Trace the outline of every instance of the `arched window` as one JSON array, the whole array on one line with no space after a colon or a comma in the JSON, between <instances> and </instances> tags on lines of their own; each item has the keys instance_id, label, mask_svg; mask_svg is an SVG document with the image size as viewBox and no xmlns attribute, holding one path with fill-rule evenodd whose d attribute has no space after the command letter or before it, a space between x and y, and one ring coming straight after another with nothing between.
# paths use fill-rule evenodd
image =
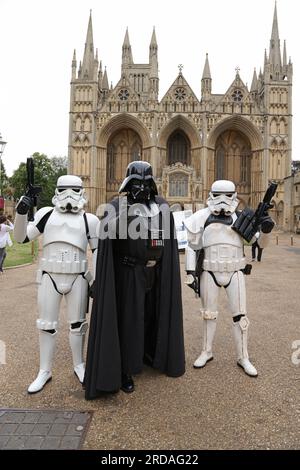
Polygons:
<instances>
[{"instance_id":1,"label":"arched window","mask_svg":"<svg viewBox=\"0 0 300 470\"><path fill-rule=\"evenodd\" d=\"M119 130L110 137L107 147L107 183L108 181L107 191L115 191L124 179L126 172L127 165L132 161L137 160L142 156L142 143L138 134L130 128L124 128Z\"/></svg>"},{"instance_id":2,"label":"arched window","mask_svg":"<svg viewBox=\"0 0 300 470\"><path fill-rule=\"evenodd\" d=\"M178 172L171 174L169 177L169 196L172 197L188 197L188 182L189 178L187 174L179 172Z\"/></svg>"},{"instance_id":3,"label":"arched window","mask_svg":"<svg viewBox=\"0 0 300 470\"><path fill-rule=\"evenodd\" d=\"M116 155L115 147L113 143L112 143L108 145L107 152L107 179L110 181L114 181L115 177L115 153Z\"/></svg>"},{"instance_id":4,"label":"arched window","mask_svg":"<svg viewBox=\"0 0 300 470\"><path fill-rule=\"evenodd\" d=\"M216 151L216 178L217 180L221 180L224 179L225 169L225 151L223 147L221 146L219 146Z\"/></svg>"},{"instance_id":5,"label":"arched window","mask_svg":"<svg viewBox=\"0 0 300 470\"><path fill-rule=\"evenodd\" d=\"M242 150L241 155L240 178L240 182L242 183L246 183L248 182L250 178L251 164L251 152L249 148L244 147Z\"/></svg>"},{"instance_id":6,"label":"arched window","mask_svg":"<svg viewBox=\"0 0 300 470\"><path fill-rule=\"evenodd\" d=\"M141 159L141 147L139 143L135 142L131 148L131 161L136 161Z\"/></svg>"},{"instance_id":7,"label":"arched window","mask_svg":"<svg viewBox=\"0 0 300 470\"><path fill-rule=\"evenodd\" d=\"M185 134L177 129L169 138L167 144L167 158L168 166L179 162L186 165L190 165L190 144L189 140Z\"/></svg>"}]
</instances>

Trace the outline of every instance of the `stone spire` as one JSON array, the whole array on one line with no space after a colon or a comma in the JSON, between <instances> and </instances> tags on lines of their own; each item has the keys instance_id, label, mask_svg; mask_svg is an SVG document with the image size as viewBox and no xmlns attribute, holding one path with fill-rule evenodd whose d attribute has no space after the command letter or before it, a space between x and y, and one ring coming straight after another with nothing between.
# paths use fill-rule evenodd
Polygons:
<instances>
[{"instance_id":1,"label":"stone spire","mask_svg":"<svg viewBox=\"0 0 300 470\"><path fill-rule=\"evenodd\" d=\"M270 65L275 69L280 69L281 67L281 56L280 45L279 32L277 16L277 4L275 1L275 5L273 21L271 38L270 42L269 59Z\"/></svg>"},{"instance_id":2,"label":"stone spire","mask_svg":"<svg viewBox=\"0 0 300 470\"><path fill-rule=\"evenodd\" d=\"M150 44L149 49L149 54L150 76L150 91L152 96L150 97L154 100L158 99L159 86L158 67L158 48L155 31L155 27L153 27L153 30Z\"/></svg>"},{"instance_id":3,"label":"stone spire","mask_svg":"<svg viewBox=\"0 0 300 470\"><path fill-rule=\"evenodd\" d=\"M254 68L253 76L252 81L250 92L253 93L257 92L258 90L258 81L257 77L256 68Z\"/></svg>"},{"instance_id":4,"label":"stone spire","mask_svg":"<svg viewBox=\"0 0 300 470\"><path fill-rule=\"evenodd\" d=\"M149 62L151 62L152 55L153 56L157 55L158 46L157 43L155 31L155 27L153 27L153 31L149 48Z\"/></svg>"},{"instance_id":5,"label":"stone spire","mask_svg":"<svg viewBox=\"0 0 300 470\"><path fill-rule=\"evenodd\" d=\"M209 98L211 94L212 88L212 82L208 57L208 53L206 53L205 65L204 66L201 83L201 89L202 99L204 100Z\"/></svg>"},{"instance_id":6,"label":"stone spire","mask_svg":"<svg viewBox=\"0 0 300 470\"><path fill-rule=\"evenodd\" d=\"M130 42L129 39L128 27L127 29L126 27L126 31L122 48L122 72L124 68L125 67L130 64L133 64L133 60Z\"/></svg>"},{"instance_id":7,"label":"stone spire","mask_svg":"<svg viewBox=\"0 0 300 470\"><path fill-rule=\"evenodd\" d=\"M72 63L72 80L76 79L77 60L76 59L76 51L74 48Z\"/></svg>"},{"instance_id":8,"label":"stone spire","mask_svg":"<svg viewBox=\"0 0 300 470\"><path fill-rule=\"evenodd\" d=\"M92 14L90 10L90 14L88 26L84 53L81 70L81 78L83 79L94 80L94 69L95 63L93 38L92 19Z\"/></svg>"},{"instance_id":9,"label":"stone spire","mask_svg":"<svg viewBox=\"0 0 300 470\"><path fill-rule=\"evenodd\" d=\"M203 72L202 79L211 79L210 66L209 67L208 53L206 53L206 58L204 67Z\"/></svg>"},{"instance_id":10,"label":"stone spire","mask_svg":"<svg viewBox=\"0 0 300 470\"><path fill-rule=\"evenodd\" d=\"M286 45L286 41L284 40L283 56L283 67L286 67L287 65L287 58Z\"/></svg>"},{"instance_id":11,"label":"stone spire","mask_svg":"<svg viewBox=\"0 0 300 470\"><path fill-rule=\"evenodd\" d=\"M109 85L107 73L106 66L105 69L102 82L102 89L105 90L109 90Z\"/></svg>"}]
</instances>

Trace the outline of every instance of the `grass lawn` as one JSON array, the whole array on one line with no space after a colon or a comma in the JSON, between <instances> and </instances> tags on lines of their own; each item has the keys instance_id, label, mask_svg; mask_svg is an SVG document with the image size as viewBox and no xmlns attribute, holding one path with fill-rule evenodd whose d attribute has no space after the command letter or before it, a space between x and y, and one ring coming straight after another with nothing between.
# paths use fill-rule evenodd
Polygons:
<instances>
[{"instance_id":1,"label":"grass lawn","mask_svg":"<svg viewBox=\"0 0 300 470\"><path fill-rule=\"evenodd\" d=\"M34 246L32 248L32 242L24 244L20 244L14 241L11 234L11 238L13 242L13 246L6 248L7 255L4 264L4 268L16 266L32 262L37 255L38 251L38 241L33 242ZM34 250L34 254L32 254L32 250Z\"/></svg>"}]
</instances>

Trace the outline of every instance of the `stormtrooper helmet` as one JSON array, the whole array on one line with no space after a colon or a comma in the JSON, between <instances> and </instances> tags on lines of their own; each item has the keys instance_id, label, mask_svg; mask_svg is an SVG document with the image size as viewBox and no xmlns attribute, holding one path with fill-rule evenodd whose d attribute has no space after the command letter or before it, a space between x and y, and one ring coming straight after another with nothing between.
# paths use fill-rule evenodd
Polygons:
<instances>
[{"instance_id":1,"label":"stormtrooper helmet","mask_svg":"<svg viewBox=\"0 0 300 470\"><path fill-rule=\"evenodd\" d=\"M237 196L235 185L233 182L226 180L218 180L213 183L207 200L207 204L209 208L213 214L218 215L223 211L225 215L229 215L234 213L239 203Z\"/></svg>"},{"instance_id":2,"label":"stormtrooper helmet","mask_svg":"<svg viewBox=\"0 0 300 470\"><path fill-rule=\"evenodd\" d=\"M58 178L54 197L52 198L52 202L57 209L61 212L66 213L78 213L84 207L87 202L85 191L83 187L82 180L78 176L70 175L63 175Z\"/></svg>"}]
</instances>

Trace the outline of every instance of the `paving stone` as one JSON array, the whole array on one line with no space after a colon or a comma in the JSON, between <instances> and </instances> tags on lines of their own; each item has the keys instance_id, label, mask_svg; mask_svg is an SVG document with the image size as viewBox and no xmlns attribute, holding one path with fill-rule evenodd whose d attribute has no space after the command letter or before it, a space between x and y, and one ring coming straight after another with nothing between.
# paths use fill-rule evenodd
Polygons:
<instances>
[{"instance_id":1,"label":"paving stone","mask_svg":"<svg viewBox=\"0 0 300 470\"><path fill-rule=\"evenodd\" d=\"M48 434L50 435L48 436L60 436L64 435L68 427L66 424L53 424Z\"/></svg>"},{"instance_id":2,"label":"paving stone","mask_svg":"<svg viewBox=\"0 0 300 470\"><path fill-rule=\"evenodd\" d=\"M58 449L62 448L69 449L76 449L80 447L81 440L90 416L88 412L61 411L53 410L5 410L0 410L0 449Z\"/></svg>"},{"instance_id":3,"label":"paving stone","mask_svg":"<svg viewBox=\"0 0 300 470\"><path fill-rule=\"evenodd\" d=\"M54 412L41 412L40 415L38 422L38 423L42 423L47 424L52 423L55 421L56 417L56 413Z\"/></svg>"},{"instance_id":4,"label":"paving stone","mask_svg":"<svg viewBox=\"0 0 300 470\"><path fill-rule=\"evenodd\" d=\"M71 422L75 424L80 424L85 425L89 419L90 416L89 413L85 412L79 412L73 415Z\"/></svg>"},{"instance_id":5,"label":"paving stone","mask_svg":"<svg viewBox=\"0 0 300 470\"><path fill-rule=\"evenodd\" d=\"M82 425L78 424L70 424L68 427L66 432L64 433L67 435L76 436L80 436L82 433L84 429L84 427Z\"/></svg>"},{"instance_id":6,"label":"paving stone","mask_svg":"<svg viewBox=\"0 0 300 470\"><path fill-rule=\"evenodd\" d=\"M80 444L80 437L70 436L64 436L61 441L60 448L61 449L78 449Z\"/></svg>"},{"instance_id":7,"label":"paving stone","mask_svg":"<svg viewBox=\"0 0 300 470\"><path fill-rule=\"evenodd\" d=\"M31 423L23 423L19 425L15 432L16 435L30 435L32 432L35 426L35 424Z\"/></svg>"},{"instance_id":8,"label":"paving stone","mask_svg":"<svg viewBox=\"0 0 300 470\"><path fill-rule=\"evenodd\" d=\"M46 436L48 433L51 427L51 424L36 424L31 434L33 435L37 435Z\"/></svg>"},{"instance_id":9,"label":"paving stone","mask_svg":"<svg viewBox=\"0 0 300 470\"><path fill-rule=\"evenodd\" d=\"M41 449L59 449L60 447L61 437L53 436L47 436L44 440L41 446Z\"/></svg>"},{"instance_id":10,"label":"paving stone","mask_svg":"<svg viewBox=\"0 0 300 470\"><path fill-rule=\"evenodd\" d=\"M36 412L26 411L25 416L23 420L23 423L37 423L39 421L41 414L41 412Z\"/></svg>"},{"instance_id":11,"label":"paving stone","mask_svg":"<svg viewBox=\"0 0 300 470\"><path fill-rule=\"evenodd\" d=\"M1 436L0 434L0 450L4 448L4 447L8 441L10 437L8 436Z\"/></svg>"},{"instance_id":12,"label":"paving stone","mask_svg":"<svg viewBox=\"0 0 300 470\"><path fill-rule=\"evenodd\" d=\"M25 413L17 412L13 411L15 412L6 412L4 416L4 422L7 423L19 423L23 422L24 416L25 418Z\"/></svg>"},{"instance_id":13,"label":"paving stone","mask_svg":"<svg viewBox=\"0 0 300 470\"><path fill-rule=\"evenodd\" d=\"M73 415L73 413L63 413L63 415L60 413L59 415L55 417L55 423L68 424L71 422Z\"/></svg>"},{"instance_id":14,"label":"paving stone","mask_svg":"<svg viewBox=\"0 0 300 470\"><path fill-rule=\"evenodd\" d=\"M7 423L0 425L0 435L9 435L14 434L17 428L18 428L18 424L14 424Z\"/></svg>"},{"instance_id":15,"label":"paving stone","mask_svg":"<svg viewBox=\"0 0 300 470\"><path fill-rule=\"evenodd\" d=\"M3 449L20 449L24 448L25 442L26 440L26 436L11 436Z\"/></svg>"},{"instance_id":16,"label":"paving stone","mask_svg":"<svg viewBox=\"0 0 300 470\"><path fill-rule=\"evenodd\" d=\"M40 449L41 446L45 439L43 436L30 436L25 442L24 448L27 449Z\"/></svg>"}]
</instances>

